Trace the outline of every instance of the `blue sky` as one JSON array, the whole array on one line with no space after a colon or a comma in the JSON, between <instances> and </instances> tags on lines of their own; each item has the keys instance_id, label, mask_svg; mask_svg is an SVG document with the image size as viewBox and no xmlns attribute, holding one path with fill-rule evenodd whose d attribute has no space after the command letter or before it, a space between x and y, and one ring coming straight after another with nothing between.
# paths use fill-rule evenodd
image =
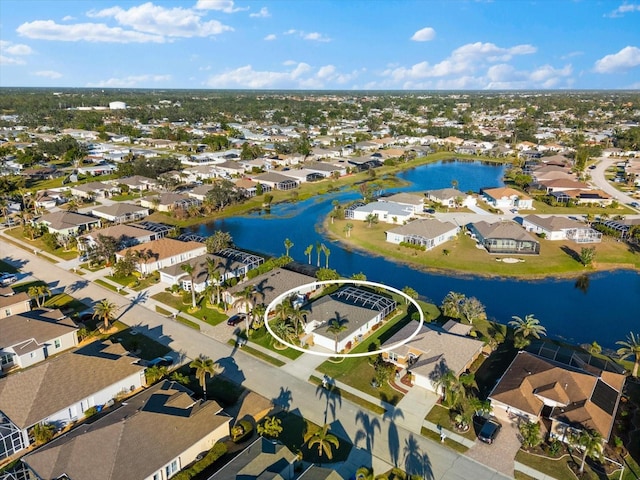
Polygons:
<instances>
[{"instance_id":1,"label":"blue sky","mask_svg":"<svg viewBox=\"0 0 640 480\"><path fill-rule=\"evenodd\" d=\"M75 1L53 0L1 0L0 5L0 86L51 87L266 89L325 89L338 90L389 89L399 90L568 89L640 89L640 2L569 0L449 0L445 1L379 0L235 0L149 1L109 0Z\"/></svg>"}]
</instances>

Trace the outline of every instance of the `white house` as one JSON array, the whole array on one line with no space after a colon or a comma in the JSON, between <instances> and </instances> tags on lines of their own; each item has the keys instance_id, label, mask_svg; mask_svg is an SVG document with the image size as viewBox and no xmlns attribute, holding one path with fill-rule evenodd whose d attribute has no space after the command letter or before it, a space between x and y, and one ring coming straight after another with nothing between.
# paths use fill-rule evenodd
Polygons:
<instances>
[{"instance_id":1,"label":"white house","mask_svg":"<svg viewBox=\"0 0 640 480\"><path fill-rule=\"evenodd\" d=\"M132 251L136 255L141 254L147 258L142 260L137 265L138 270L143 274L149 274L157 270L194 259L206 253L206 245L202 243L193 241L184 242L169 238L162 238L141 245L137 245L127 248L116 253L116 261L125 257L128 251Z\"/></svg>"},{"instance_id":2,"label":"white house","mask_svg":"<svg viewBox=\"0 0 640 480\"><path fill-rule=\"evenodd\" d=\"M602 233L601 233L586 225L570 218L561 216L553 216L543 217L536 215L528 215L523 218L522 226L529 232L539 234L543 234L547 240L572 240L578 243L600 243L602 238Z\"/></svg>"},{"instance_id":3,"label":"white house","mask_svg":"<svg viewBox=\"0 0 640 480\"><path fill-rule=\"evenodd\" d=\"M40 364L0 379L0 460L29 447L30 442L29 431L36 423L53 424L57 429L83 418L88 409L106 404L118 396L136 391L145 385L144 367L118 343L114 344L97 341L81 349L65 353Z\"/></svg>"},{"instance_id":4,"label":"white house","mask_svg":"<svg viewBox=\"0 0 640 480\"><path fill-rule=\"evenodd\" d=\"M351 218L355 220L367 221L369 215L373 215L377 217L379 221L394 224L401 224L415 217L414 208L411 206L401 205L393 202L383 201L376 201L368 204L359 206L355 208L345 210L345 218Z\"/></svg>"},{"instance_id":5,"label":"white house","mask_svg":"<svg viewBox=\"0 0 640 480\"><path fill-rule=\"evenodd\" d=\"M394 203L406 207L411 208L414 214L418 214L423 213L424 207L424 197L423 195L408 193L397 193L387 197L379 198L378 201L384 201Z\"/></svg>"},{"instance_id":6,"label":"white house","mask_svg":"<svg viewBox=\"0 0 640 480\"><path fill-rule=\"evenodd\" d=\"M533 199L520 191L507 187L499 187L501 188L484 189L482 193L484 200L490 205L496 208L506 208L533 209Z\"/></svg>"},{"instance_id":7,"label":"white house","mask_svg":"<svg viewBox=\"0 0 640 480\"><path fill-rule=\"evenodd\" d=\"M419 219L411 222L405 225L399 226L385 232L387 242L395 244L406 243L414 245L424 246L427 251L455 238L460 231L459 227L450 222L444 222L434 219Z\"/></svg>"}]
</instances>

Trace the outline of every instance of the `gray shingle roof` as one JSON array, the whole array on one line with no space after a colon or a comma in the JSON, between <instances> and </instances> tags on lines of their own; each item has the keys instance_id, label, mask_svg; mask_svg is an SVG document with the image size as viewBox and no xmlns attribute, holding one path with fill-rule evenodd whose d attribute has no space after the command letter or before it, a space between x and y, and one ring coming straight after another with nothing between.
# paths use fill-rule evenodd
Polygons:
<instances>
[{"instance_id":1,"label":"gray shingle roof","mask_svg":"<svg viewBox=\"0 0 640 480\"><path fill-rule=\"evenodd\" d=\"M33 340L39 345L49 342L78 328L70 318L65 317L60 310L49 312L41 310L36 310L10 316L4 319L0 320L0 349L15 346L28 341Z\"/></svg>"},{"instance_id":2,"label":"gray shingle roof","mask_svg":"<svg viewBox=\"0 0 640 480\"><path fill-rule=\"evenodd\" d=\"M60 212L55 212L44 215L36 222L40 223L45 222L49 224L50 228L57 230L61 230L100 222L100 219L87 215L64 211L58 211Z\"/></svg>"},{"instance_id":3,"label":"gray shingle roof","mask_svg":"<svg viewBox=\"0 0 640 480\"><path fill-rule=\"evenodd\" d=\"M99 342L94 342L86 347L64 354L35 366L0 379L0 409L18 428L26 428L55 413L75 403L144 369L141 365L132 364L138 359L128 355L122 345Z\"/></svg>"},{"instance_id":4,"label":"gray shingle roof","mask_svg":"<svg viewBox=\"0 0 640 480\"><path fill-rule=\"evenodd\" d=\"M228 424L231 418L219 414L221 407L214 401L205 402L192 400L185 387L170 381L165 381L127 400L125 405L93 423L83 425L23 458L24 462L28 465L42 478L51 479L66 473L72 480L142 480L150 476L215 430ZM228 428L223 428L224 434L228 434Z\"/></svg>"},{"instance_id":5,"label":"gray shingle roof","mask_svg":"<svg viewBox=\"0 0 640 480\"><path fill-rule=\"evenodd\" d=\"M432 239L451 231L458 229L452 222L444 222L434 219L419 219L404 225L389 230L388 232L406 236L409 235L415 235L420 236L426 239Z\"/></svg>"}]
</instances>

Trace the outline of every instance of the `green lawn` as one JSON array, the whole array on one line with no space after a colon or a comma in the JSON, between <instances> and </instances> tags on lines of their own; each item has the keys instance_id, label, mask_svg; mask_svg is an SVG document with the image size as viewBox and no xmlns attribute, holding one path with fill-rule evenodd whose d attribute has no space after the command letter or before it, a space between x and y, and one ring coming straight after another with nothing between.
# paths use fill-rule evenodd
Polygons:
<instances>
[{"instance_id":1,"label":"green lawn","mask_svg":"<svg viewBox=\"0 0 640 480\"><path fill-rule=\"evenodd\" d=\"M469 448L457 442L448 437L445 438L444 442L441 441L440 434L424 427L422 427L421 431L421 435L425 437L440 443L460 453L465 453Z\"/></svg>"},{"instance_id":2,"label":"green lawn","mask_svg":"<svg viewBox=\"0 0 640 480\"><path fill-rule=\"evenodd\" d=\"M52 254L64 260L70 260L76 258L78 254L77 250L66 251L61 247L53 250L48 248L44 243L40 237L32 240L28 237L23 236L23 231L22 227L18 227L6 230L6 234L29 245L30 250L43 251ZM27 248L21 245L15 244L23 248Z\"/></svg>"},{"instance_id":3,"label":"green lawn","mask_svg":"<svg viewBox=\"0 0 640 480\"><path fill-rule=\"evenodd\" d=\"M45 301L44 306L50 308L57 308L61 310L69 315L72 313L78 313L83 311L89 308L87 305L75 298L65 293L61 293L53 296L49 298Z\"/></svg>"},{"instance_id":4,"label":"green lawn","mask_svg":"<svg viewBox=\"0 0 640 480\"><path fill-rule=\"evenodd\" d=\"M128 294L125 290L121 289L101 279L97 279L93 281L95 283L109 289L122 295L125 296Z\"/></svg>"},{"instance_id":5,"label":"green lawn","mask_svg":"<svg viewBox=\"0 0 640 480\"><path fill-rule=\"evenodd\" d=\"M263 328L258 331L252 334L249 340L251 342L261 346L287 358L294 360L301 356L303 353L288 347L282 350L275 348L275 344L272 340L271 336L266 329L267 328Z\"/></svg>"},{"instance_id":6,"label":"green lawn","mask_svg":"<svg viewBox=\"0 0 640 480\"><path fill-rule=\"evenodd\" d=\"M186 303L182 302L182 296L176 296L166 291L164 292L160 292L152 296L152 298L160 302L181 312L184 312L210 325L215 326L227 320L229 316L214 307L210 307L206 305L206 300L202 299L199 304L200 306L199 310L192 312L188 312L192 302Z\"/></svg>"},{"instance_id":7,"label":"green lawn","mask_svg":"<svg viewBox=\"0 0 640 480\"><path fill-rule=\"evenodd\" d=\"M461 234L455 239L437 248L425 252L388 243L384 232L389 229L389 225L382 222L370 226L365 222L349 221L353 226L350 237L346 238L344 230L347 220L338 220L333 223L325 222L325 227L332 237L352 246L401 262L407 262L428 270L443 271L457 271L489 276L541 278L551 275L563 276L568 275L574 276L603 269L624 267L640 269L640 256L629 249L625 243L606 238L599 244L594 244L596 254L593 266L586 268L576 259L581 247L570 241L552 241L539 238L541 255L491 255L482 249L476 248L476 242L467 235ZM506 264L495 259L506 256L517 257L524 262Z\"/></svg>"},{"instance_id":8,"label":"green lawn","mask_svg":"<svg viewBox=\"0 0 640 480\"><path fill-rule=\"evenodd\" d=\"M231 339L227 342L232 346L240 348L246 353L250 354L274 366L280 367L286 364L278 359L270 356L260 350L255 349L248 345L239 346L236 340Z\"/></svg>"},{"instance_id":9,"label":"green lawn","mask_svg":"<svg viewBox=\"0 0 640 480\"><path fill-rule=\"evenodd\" d=\"M117 276L111 275L104 277L123 286L124 287L130 288L136 291L140 291L151 286L156 284L159 280L159 274L155 273L143 278L139 276L134 274L122 277L123 276Z\"/></svg>"},{"instance_id":10,"label":"green lawn","mask_svg":"<svg viewBox=\"0 0 640 480\"><path fill-rule=\"evenodd\" d=\"M360 406L380 415L382 415L386 412L385 408L377 404L372 403L359 396L346 391L342 391L339 387L333 387L332 393L340 398L348 400L355 404ZM309 378L309 382L319 387L322 383L322 379L316 376L312 376Z\"/></svg>"},{"instance_id":11,"label":"green lawn","mask_svg":"<svg viewBox=\"0 0 640 480\"><path fill-rule=\"evenodd\" d=\"M455 431L449 416L449 410L445 408L440 405L435 405L427 415L425 419L437 425L440 425L444 428L448 430L453 431L458 434L472 441L475 441L476 437L473 427L466 432L462 433ZM439 434L438 437L439 440Z\"/></svg>"}]
</instances>

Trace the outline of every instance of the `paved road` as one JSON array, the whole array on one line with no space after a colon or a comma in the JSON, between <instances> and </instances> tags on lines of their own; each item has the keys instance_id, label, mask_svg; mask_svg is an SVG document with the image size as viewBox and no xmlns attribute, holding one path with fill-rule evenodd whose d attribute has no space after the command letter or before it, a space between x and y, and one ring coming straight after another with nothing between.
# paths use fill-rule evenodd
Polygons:
<instances>
[{"instance_id":1,"label":"paved road","mask_svg":"<svg viewBox=\"0 0 640 480\"><path fill-rule=\"evenodd\" d=\"M600 157L596 164L596 168L589 171L591 175L591 182L603 191L627 206L632 202L639 201L635 198L634 198L627 194L620 191L616 188L608 181L606 180L605 175L606 170L612 165L621 161L620 159L615 159Z\"/></svg>"},{"instance_id":2,"label":"paved road","mask_svg":"<svg viewBox=\"0 0 640 480\"><path fill-rule=\"evenodd\" d=\"M140 305L140 301L131 301L116 293L21 249L1 240L3 258L22 269L24 273L42 279L52 288L62 288L86 304L93 304L97 301L106 298L122 307L120 320L175 350L186 358L194 358L201 353L216 359L223 369L223 375L264 396L301 414L315 423L324 424L326 410L332 431L363 448L359 462L371 464L379 474L392 465L398 465L427 479L457 480L468 479L484 480L510 478L470 458L453 451L419 435L420 426L411 421L405 422L405 414L399 409L384 417L379 417L348 401L324 396L324 391L290 374L284 369L277 369L253 357L180 324L172 321ZM406 419L413 418L408 412Z\"/></svg>"}]
</instances>

